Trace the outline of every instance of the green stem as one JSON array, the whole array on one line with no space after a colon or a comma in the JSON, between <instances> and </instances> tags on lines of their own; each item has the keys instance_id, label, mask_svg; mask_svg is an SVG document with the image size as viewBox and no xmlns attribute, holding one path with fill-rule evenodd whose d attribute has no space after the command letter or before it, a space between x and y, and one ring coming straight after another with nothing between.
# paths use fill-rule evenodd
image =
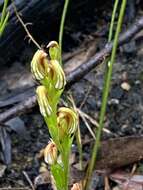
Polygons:
<instances>
[{"instance_id":1,"label":"green stem","mask_svg":"<svg viewBox=\"0 0 143 190\"><path fill-rule=\"evenodd\" d=\"M64 157L64 168L65 182L65 190L68 190L69 174L69 157L70 153L68 151L67 153Z\"/></svg>"},{"instance_id":2,"label":"green stem","mask_svg":"<svg viewBox=\"0 0 143 190\"><path fill-rule=\"evenodd\" d=\"M7 21L9 17L9 12L7 12L6 8L7 10L8 0L4 0L4 6L3 7L1 16L0 21L0 36L1 36L5 28Z\"/></svg>"},{"instance_id":3,"label":"green stem","mask_svg":"<svg viewBox=\"0 0 143 190\"><path fill-rule=\"evenodd\" d=\"M65 0L64 6L62 14L60 26L59 37L59 42L60 50L60 54L62 54L62 43L63 37L64 25L67 11L69 3L69 0ZM60 56L60 64L62 64L62 56Z\"/></svg>"},{"instance_id":4,"label":"green stem","mask_svg":"<svg viewBox=\"0 0 143 190\"><path fill-rule=\"evenodd\" d=\"M9 12L8 12L3 22L0 26L0 37L2 35L7 23L9 16Z\"/></svg>"},{"instance_id":5,"label":"green stem","mask_svg":"<svg viewBox=\"0 0 143 190\"><path fill-rule=\"evenodd\" d=\"M106 111L107 103L109 92L111 80L112 74L112 70L116 55L117 48L118 44L119 32L120 34L123 19L126 6L126 0L123 0L122 3L118 20L116 31L113 44L113 47L111 55L111 59L108 66L107 76L106 79L103 91L102 103L100 115L99 120L99 127L97 131L96 138L96 142L95 142L93 147L91 161L90 161L87 173L87 179L85 187L85 189L88 189L90 184L90 180L92 176L92 173L94 169L95 163L97 158L97 154L100 144L101 135L104 124L104 120Z\"/></svg>"},{"instance_id":6,"label":"green stem","mask_svg":"<svg viewBox=\"0 0 143 190\"><path fill-rule=\"evenodd\" d=\"M82 161L82 148L81 135L79 124L76 132L76 140L79 154L79 159L80 169L81 171L83 167L82 164L83 166Z\"/></svg>"},{"instance_id":7,"label":"green stem","mask_svg":"<svg viewBox=\"0 0 143 190\"><path fill-rule=\"evenodd\" d=\"M7 13L6 12L7 7L8 3L8 0L4 0L4 4L1 16L0 23L0 27L2 25L5 19Z\"/></svg>"},{"instance_id":8,"label":"green stem","mask_svg":"<svg viewBox=\"0 0 143 190\"><path fill-rule=\"evenodd\" d=\"M69 137L67 137L62 144L63 150L61 151L61 155L63 164L64 172L64 190L68 190L69 180L70 167L69 160L71 150L71 146L72 144L73 138L69 139Z\"/></svg>"},{"instance_id":9,"label":"green stem","mask_svg":"<svg viewBox=\"0 0 143 190\"><path fill-rule=\"evenodd\" d=\"M60 142L58 138L59 137L58 133L57 118L56 112L57 108L57 106L53 111L51 115L49 116L51 117L44 117L45 121L47 125L51 136L57 146L58 149L61 155L63 165L63 169L64 173L63 174L63 178L61 180L63 185L61 186L63 186L62 190L68 190L69 178L69 171L70 169L69 160L71 148L71 146L73 139L69 138L70 137L65 138L65 139L62 144ZM54 169L53 172L55 171ZM60 175L59 178L61 177ZM54 174L53 175L54 177Z\"/></svg>"},{"instance_id":10,"label":"green stem","mask_svg":"<svg viewBox=\"0 0 143 190\"><path fill-rule=\"evenodd\" d=\"M113 10L112 15L110 26L108 38L108 42L111 42L113 34L113 30L115 18L116 14L119 1L120 0L115 0L114 6Z\"/></svg>"}]
</instances>

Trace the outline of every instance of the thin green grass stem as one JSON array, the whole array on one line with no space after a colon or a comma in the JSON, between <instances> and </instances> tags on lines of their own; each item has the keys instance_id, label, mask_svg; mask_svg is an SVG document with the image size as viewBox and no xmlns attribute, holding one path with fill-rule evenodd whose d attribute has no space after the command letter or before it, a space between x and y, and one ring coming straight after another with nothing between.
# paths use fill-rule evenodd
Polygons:
<instances>
[{"instance_id":1,"label":"thin green grass stem","mask_svg":"<svg viewBox=\"0 0 143 190\"><path fill-rule=\"evenodd\" d=\"M76 132L76 140L79 154L79 158L80 170L84 169L83 168L82 159L83 159L82 152L82 148L81 135L80 128L78 124L78 128Z\"/></svg>"},{"instance_id":2,"label":"thin green grass stem","mask_svg":"<svg viewBox=\"0 0 143 190\"><path fill-rule=\"evenodd\" d=\"M2 35L6 26L9 16L9 12L8 12L4 20L4 21L0 26L0 37Z\"/></svg>"},{"instance_id":3,"label":"thin green grass stem","mask_svg":"<svg viewBox=\"0 0 143 190\"><path fill-rule=\"evenodd\" d=\"M103 90L102 103L99 120L99 127L97 131L96 138L96 140L93 147L92 154L88 169L87 174L86 182L85 187L86 190L89 188L90 182L95 165L97 158L97 156L98 150L100 146L101 136L102 130L104 126L104 120L106 111L107 103L110 87L111 80L112 74L113 65L115 60L117 50L119 34L121 30L124 14L126 6L126 0L122 0L122 2L119 15L117 26L113 43L113 50L112 48L111 58L109 62L108 63L107 72L107 76L105 81Z\"/></svg>"},{"instance_id":4,"label":"thin green grass stem","mask_svg":"<svg viewBox=\"0 0 143 190\"><path fill-rule=\"evenodd\" d=\"M9 12L7 12L8 0L4 0L4 3L1 16L0 21L0 36L1 36L4 30L9 17Z\"/></svg>"},{"instance_id":5,"label":"thin green grass stem","mask_svg":"<svg viewBox=\"0 0 143 190\"><path fill-rule=\"evenodd\" d=\"M67 11L69 3L69 0L65 0L64 6L62 14L60 26L59 37L59 43L61 55L62 55L62 47L63 35L65 20ZM61 57L60 62L61 65L62 63L62 56L59 57Z\"/></svg>"},{"instance_id":6,"label":"thin green grass stem","mask_svg":"<svg viewBox=\"0 0 143 190\"><path fill-rule=\"evenodd\" d=\"M4 0L4 5L2 11L0 22L0 24L1 26L4 21L7 13L7 12L6 8L7 10L8 0Z\"/></svg>"},{"instance_id":7,"label":"thin green grass stem","mask_svg":"<svg viewBox=\"0 0 143 190\"><path fill-rule=\"evenodd\" d=\"M115 1L112 14L110 25L109 33L108 38L108 42L111 42L113 35L113 29L115 22L115 18L118 6L119 2L119 0L115 0Z\"/></svg>"}]
</instances>

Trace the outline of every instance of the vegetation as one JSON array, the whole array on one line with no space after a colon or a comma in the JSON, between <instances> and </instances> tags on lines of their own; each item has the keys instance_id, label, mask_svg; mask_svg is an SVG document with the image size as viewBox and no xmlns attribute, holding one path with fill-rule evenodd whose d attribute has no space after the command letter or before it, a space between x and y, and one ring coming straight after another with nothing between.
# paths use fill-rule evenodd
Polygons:
<instances>
[{"instance_id":1,"label":"vegetation","mask_svg":"<svg viewBox=\"0 0 143 190\"><path fill-rule=\"evenodd\" d=\"M58 190L68 190L69 172L69 159L71 147L74 135L77 128L78 122L78 118L77 114L74 109L64 107L57 109L57 106L66 83L65 75L61 66L61 60L62 40L64 24L66 12L67 11L68 1L65 1L60 30L59 39L60 47L56 41L50 42L47 47L49 49L49 53L50 59L48 59L48 55L42 50L38 50L35 54L31 63L32 72L35 79L39 81L42 84L36 90L38 102L40 107L41 114L42 114L48 127L50 134L52 138L47 146L44 150L43 154L46 163L50 164L51 171L54 178L55 183ZM92 155L87 172L85 185L84 189L88 189L95 164L97 156L98 150L100 146L101 133L104 125L104 121L106 110L108 97L110 89L111 78L112 74L113 65L115 61L116 54L118 43L118 39L120 31L121 31L122 23L126 6L126 0L123 0L121 6L117 26L113 42L113 48L110 59L108 61L106 68L105 82L103 92L102 103L99 121L99 127L97 131L95 144L93 148ZM109 43L113 38L113 32L115 21L115 17L117 10L118 4L118 0L116 0L114 6L110 27L108 41ZM78 184L74 184L73 188L77 187L77 185L79 190L80 188Z\"/></svg>"},{"instance_id":2,"label":"vegetation","mask_svg":"<svg viewBox=\"0 0 143 190\"><path fill-rule=\"evenodd\" d=\"M63 107L57 109L58 104L66 83L65 75L62 68L60 64L60 49L58 43L52 40L48 45L50 59L46 58L49 56L42 50L38 50L35 54L31 63L31 67L32 73L36 80L38 80L42 85L38 86L36 92L41 114L42 114L47 125L52 139L50 141L45 149L43 153L45 162L50 165L50 167L56 186L58 190L68 190L69 172L69 160L72 142L74 137L75 132L77 128L78 122L78 116L75 110L71 108Z\"/></svg>"},{"instance_id":3,"label":"vegetation","mask_svg":"<svg viewBox=\"0 0 143 190\"><path fill-rule=\"evenodd\" d=\"M110 88L112 73L113 67L113 63L114 65L117 50L119 34L121 30L122 26L123 19L125 11L126 5L126 0L122 0L122 2L121 6L118 20L115 34L113 42L113 47L112 51L111 56L106 66L105 75L105 79L103 91L102 101L101 110L99 118L99 127L96 134L96 139L93 147L92 154L92 155L87 172L86 180L85 189L88 189L89 188L89 184L91 179L92 173L94 169L97 157L99 147L100 147L101 136L102 130L104 126L104 121L106 110L107 104ZM110 42L112 40L113 32L113 28L115 19L115 15L117 10L118 2L118 0L116 0L114 6L111 22L109 33L108 41Z\"/></svg>"},{"instance_id":4,"label":"vegetation","mask_svg":"<svg viewBox=\"0 0 143 190\"><path fill-rule=\"evenodd\" d=\"M65 0L64 6L62 14L60 26L59 35L59 40L60 54L62 54L62 47L63 35L65 20L66 16L69 3L69 0ZM62 64L62 58L60 60L60 64ZM61 57L63 56L59 56Z\"/></svg>"},{"instance_id":5,"label":"vegetation","mask_svg":"<svg viewBox=\"0 0 143 190\"><path fill-rule=\"evenodd\" d=\"M7 23L9 16L9 11L7 11L8 0L4 0L3 10L2 11L0 21L0 35L1 37L3 33Z\"/></svg>"},{"instance_id":6,"label":"vegetation","mask_svg":"<svg viewBox=\"0 0 143 190\"><path fill-rule=\"evenodd\" d=\"M76 136L78 142L79 154L79 159L81 163L82 163L82 146L79 135L80 135L78 125L79 127L79 120L77 112L75 108L63 107L59 107L59 102L66 85L66 79L65 74L62 67L62 46L64 25L67 11L69 3L69 0L65 0L61 21L59 36L59 42L51 41L47 46L46 52L38 44L38 49L34 55L31 62L31 71L34 78L38 83L39 85L36 90L36 94L41 114L43 117L48 128L51 138L48 143L46 147L42 150L42 154L45 162L49 166L51 173L52 179L56 189L61 190L69 190L70 166L70 159L71 149L74 137ZM119 0L115 0L113 9L108 38L108 43L113 42L113 46L111 54L109 58L105 62L105 68L104 85L102 95L102 103L100 112L99 117L99 125L97 131L95 132L96 138L93 147L90 160L87 169L85 179L82 185L78 183L73 184L72 190L90 189L90 183L92 178L93 170L95 169L99 148L100 148L102 131L104 124L107 106L108 99L110 91L112 77L113 67L116 57L119 37L122 27L123 20L125 12L127 0L122 0L121 6L119 8ZM4 0L4 3L0 20L0 36L2 35L7 23L9 17L9 13L7 10L8 0ZM116 22L116 17L117 15L117 25Z\"/></svg>"}]
</instances>

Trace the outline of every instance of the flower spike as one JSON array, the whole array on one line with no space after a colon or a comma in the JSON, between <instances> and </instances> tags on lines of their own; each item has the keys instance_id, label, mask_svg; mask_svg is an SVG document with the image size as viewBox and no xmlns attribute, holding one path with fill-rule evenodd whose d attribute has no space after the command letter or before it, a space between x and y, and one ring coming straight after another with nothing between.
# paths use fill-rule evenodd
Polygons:
<instances>
[{"instance_id":1,"label":"flower spike","mask_svg":"<svg viewBox=\"0 0 143 190\"><path fill-rule=\"evenodd\" d=\"M46 87L41 85L42 86L38 86L36 91L38 103L40 108L40 111L41 113L44 117L49 116L51 115L52 109L49 103L49 99L47 89L46 91Z\"/></svg>"},{"instance_id":2,"label":"flower spike","mask_svg":"<svg viewBox=\"0 0 143 190\"><path fill-rule=\"evenodd\" d=\"M78 122L78 116L76 112L72 109L64 107L58 109L58 104L62 93L66 84L66 79L65 74L60 63L62 62L61 55L61 49L56 41L53 41L48 44L47 49L48 47L48 54L43 50L39 50L35 53L31 62L31 70L34 77L41 85L37 87L36 91L37 99L42 116L43 116L49 130L50 135L52 139L45 148L40 151L40 156L44 157L45 163L49 164L52 175L57 189L68 189L69 181L68 183L69 171L69 162L70 152L75 132L77 128ZM74 184L72 190L81 190L77 184Z\"/></svg>"}]
</instances>

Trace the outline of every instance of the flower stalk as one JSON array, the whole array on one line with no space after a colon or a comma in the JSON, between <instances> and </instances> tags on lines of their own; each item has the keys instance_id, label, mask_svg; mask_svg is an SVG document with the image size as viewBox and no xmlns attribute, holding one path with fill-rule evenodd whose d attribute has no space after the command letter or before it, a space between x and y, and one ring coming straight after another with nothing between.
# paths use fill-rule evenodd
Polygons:
<instances>
[{"instance_id":1,"label":"flower stalk","mask_svg":"<svg viewBox=\"0 0 143 190\"><path fill-rule=\"evenodd\" d=\"M53 41L48 44L47 49L48 47L49 53L47 54L42 50L38 50L33 57L31 64L31 71L34 77L41 85L37 87L36 93L40 111L47 125L52 139L48 144L44 150L44 158L45 162L49 164L51 169L52 175L53 175L56 187L59 190L68 190L69 178L69 169L70 171L69 162L69 158L74 135L76 131L78 123L78 117L76 111L70 108L64 107L58 108L58 104L62 93L66 84L65 74L60 64L60 49L58 43Z\"/></svg>"}]
</instances>

